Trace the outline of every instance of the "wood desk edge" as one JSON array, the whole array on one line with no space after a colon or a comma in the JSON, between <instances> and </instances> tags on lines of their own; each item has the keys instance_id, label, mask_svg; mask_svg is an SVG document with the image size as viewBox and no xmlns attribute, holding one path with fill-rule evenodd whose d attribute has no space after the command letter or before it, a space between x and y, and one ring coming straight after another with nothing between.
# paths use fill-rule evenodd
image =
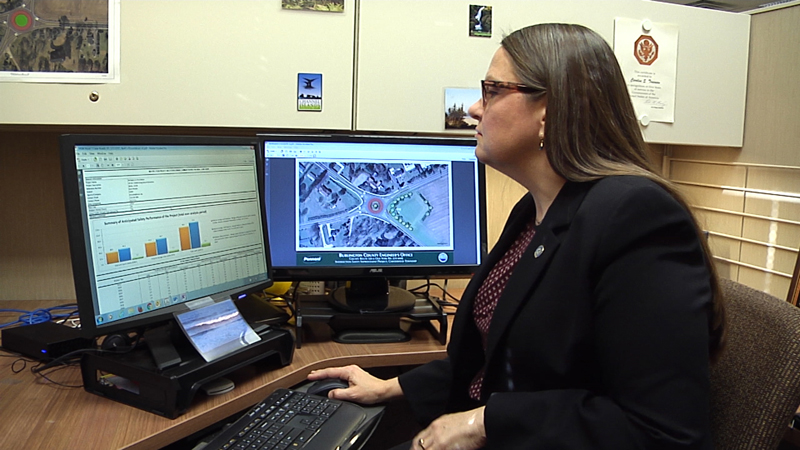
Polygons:
<instances>
[{"instance_id":1,"label":"wood desk edge","mask_svg":"<svg viewBox=\"0 0 800 450\"><path fill-rule=\"evenodd\" d=\"M140 425L139 433L134 430L126 430L119 434L111 433L95 440L94 444L135 450L159 448L191 435L244 410L261 400L276 388L289 388L305 381L308 373L312 370L326 367L355 364L365 368L419 365L446 356L446 346L442 345L426 330L417 330L413 341L400 344L338 344L328 341L307 343L300 349L296 350L291 364L257 374L240 385L231 393L205 399L201 404L194 403L187 413L171 420L121 404L111 406L113 413L120 412L116 419ZM30 309L65 304L58 301L1 301L0 307ZM21 446L38 442L51 442L36 433L32 435L15 434L21 430L6 430L7 438ZM72 396L93 396L80 398L90 404L100 402L114 402L112 400L95 397L81 389L72 394L58 394ZM16 318L8 314L0 314L0 321L10 321ZM55 432L58 427L51 423L38 425ZM34 386L39 383L35 380L25 380L24 384ZM70 437L61 433L61 442L70 442ZM74 378L80 379L80 370L76 367Z\"/></svg>"},{"instance_id":2,"label":"wood desk edge","mask_svg":"<svg viewBox=\"0 0 800 450\"><path fill-rule=\"evenodd\" d=\"M174 425L142 439L123 448L133 450L159 448L204 429L225 418L245 410L260 401L277 388L290 388L306 381L306 376L310 371L327 367L355 364L365 368L418 365L447 356L444 345L440 350L409 353L397 352L391 352L366 355L355 355L334 357L320 360L292 368L293 363L286 367L274 370L278 373L290 368L290 372L281 375L248 392L243 393L222 404L198 413L193 417L191 409L184 420L176 419Z\"/></svg>"}]
</instances>

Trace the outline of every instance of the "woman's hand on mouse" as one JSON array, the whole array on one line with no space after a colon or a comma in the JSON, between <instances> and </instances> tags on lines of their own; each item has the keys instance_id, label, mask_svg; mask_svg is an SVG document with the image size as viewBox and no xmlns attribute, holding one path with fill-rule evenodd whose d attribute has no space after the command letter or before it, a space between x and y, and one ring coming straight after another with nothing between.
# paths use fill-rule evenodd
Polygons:
<instances>
[{"instance_id":1,"label":"woman's hand on mouse","mask_svg":"<svg viewBox=\"0 0 800 450\"><path fill-rule=\"evenodd\" d=\"M335 389L329 392L329 398L354 402L362 404L373 404L387 401L395 398L402 397L403 393L397 378L383 380L373 376L355 365L340 367L334 367L312 371L307 378L312 381L328 378L338 378L348 382L349 387L345 389Z\"/></svg>"}]
</instances>

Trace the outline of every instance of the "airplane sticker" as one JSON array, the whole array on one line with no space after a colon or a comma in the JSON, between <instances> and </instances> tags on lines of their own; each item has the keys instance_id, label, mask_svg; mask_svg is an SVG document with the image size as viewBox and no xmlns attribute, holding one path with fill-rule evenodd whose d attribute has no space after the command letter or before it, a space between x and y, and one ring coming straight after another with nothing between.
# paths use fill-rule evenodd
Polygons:
<instances>
[{"instance_id":1,"label":"airplane sticker","mask_svg":"<svg viewBox=\"0 0 800 450\"><path fill-rule=\"evenodd\" d=\"M297 96L297 111L322 111L322 74L298 73Z\"/></svg>"}]
</instances>

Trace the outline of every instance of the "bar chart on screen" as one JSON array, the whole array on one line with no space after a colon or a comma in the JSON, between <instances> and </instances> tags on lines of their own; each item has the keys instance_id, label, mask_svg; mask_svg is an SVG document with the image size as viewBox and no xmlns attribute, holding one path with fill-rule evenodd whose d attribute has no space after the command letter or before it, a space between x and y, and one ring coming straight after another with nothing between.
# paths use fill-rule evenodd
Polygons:
<instances>
[{"instance_id":1,"label":"bar chart on screen","mask_svg":"<svg viewBox=\"0 0 800 450\"><path fill-rule=\"evenodd\" d=\"M218 166L176 170L157 168L125 170L110 170L84 175L84 190L88 200L87 211L99 307L106 317L98 316L97 320L108 320L108 314L128 315L202 296L209 290L239 283L264 272L262 245L255 245L252 236L261 233L261 218L253 212L258 201L256 180L236 166Z\"/></svg>"},{"instance_id":2,"label":"bar chart on screen","mask_svg":"<svg viewBox=\"0 0 800 450\"><path fill-rule=\"evenodd\" d=\"M105 260L107 265L137 259L152 257L211 246L211 242L201 239L200 222L194 221L187 224L174 227L168 232L160 233L156 230L139 230L134 233L126 232L122 235L112 232L104 232L104 230L98 230L98 248L105 248ZM151 239L145 236L158 236ZM140 242L135 240L141 238Z\"/></svg>"},{"instance_id":3,"label":"bar chart on screen","mask_svg":"<svg viewBox=\"0 0 800 450\"><path fill-rule=\"evenodd\" d=\"M140 306L142 299L169 303L182 301L183 293L193 295L221 282L245 279L264 270L259 256L263 249L250 243L248 237L260 232L259 218L248 212L247 204L251 199L238 202L190 207L183 210L135 213L113 218L99 218L91 222L94 233L92 244L97 255L95 267L98 283L99 303L108 305L109 309L117 310L121 307Z\"/></svg>"}]
</instances>

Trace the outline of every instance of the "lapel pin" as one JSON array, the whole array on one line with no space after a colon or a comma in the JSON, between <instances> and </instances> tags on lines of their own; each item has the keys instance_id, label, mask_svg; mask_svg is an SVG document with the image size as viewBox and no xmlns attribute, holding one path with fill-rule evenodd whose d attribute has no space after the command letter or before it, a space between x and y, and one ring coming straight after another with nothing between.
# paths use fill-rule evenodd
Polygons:
<instances>
[{"instance_id":1,"label":"lapel pin","mask_svg":"<svg viewBox=\"0 0 800 450\"><path fill-rule=\"evenodd\" d=\"M543 245L539 245L536 249L534 253L534 258L537 258L541 256L544 252L544 247Z\"/></svg>"}]
</instances>

